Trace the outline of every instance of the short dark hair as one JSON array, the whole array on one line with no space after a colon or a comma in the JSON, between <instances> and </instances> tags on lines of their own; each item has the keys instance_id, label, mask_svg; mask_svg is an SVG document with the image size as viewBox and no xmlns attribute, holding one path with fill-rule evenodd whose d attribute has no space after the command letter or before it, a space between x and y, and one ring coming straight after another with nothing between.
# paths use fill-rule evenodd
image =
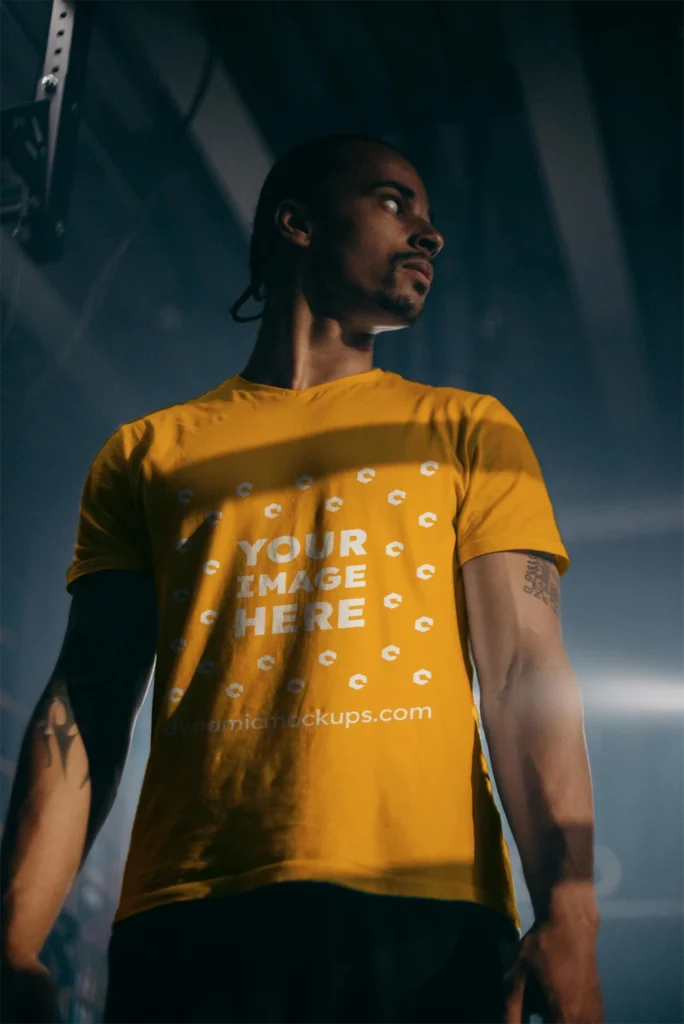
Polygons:
<instances>
[{"instance_id":1,"label":"short dark hair","mask_svg":"<svg viewBox=\"0 0 684 1024\"><path fill-rule=\"evenodd\" d=\"M261 302L267 299L266 288L272 283L283 243L274 223L275 213L280 203L285 199L312 200L329 173L337 168L341 149L356 143L369 143L386 147L404 155L394 146L380 139L360 134L335 134L307 141L296 146L279 159L271 169L261 189L253 224L249 258L250 283L231 309L231 316L236 322L243 323L260 319L264 313L246 317L239 316L239 310L251 298Z\"/></svg>"}]
</instances>

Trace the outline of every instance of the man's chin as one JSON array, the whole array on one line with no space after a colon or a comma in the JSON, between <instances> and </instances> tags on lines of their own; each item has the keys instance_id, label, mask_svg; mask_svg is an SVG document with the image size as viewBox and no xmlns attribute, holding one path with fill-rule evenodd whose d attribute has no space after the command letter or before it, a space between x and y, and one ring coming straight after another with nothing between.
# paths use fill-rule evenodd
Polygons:
<instances>
[{"instance_id":1,"label":"man's chin","mask_svg":"<svg viewBox=\"0 0 684 1024\"><path fill-rule=\"evenodd\" d=\"M379 307L386 313L390 314L391 319L387 326L381 329L386 330L399 329L410 326L417 321L423 311L423 303L416 301L415 297L395 292L394 293L382 292L376 298Z\"/></svg>"}]
</instances>

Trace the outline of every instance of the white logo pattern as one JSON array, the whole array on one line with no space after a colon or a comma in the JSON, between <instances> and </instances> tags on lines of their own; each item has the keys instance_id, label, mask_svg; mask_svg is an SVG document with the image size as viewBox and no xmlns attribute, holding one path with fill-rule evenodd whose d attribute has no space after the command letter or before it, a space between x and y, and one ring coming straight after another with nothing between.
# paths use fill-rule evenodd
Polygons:
<instances>
[{"instance_id":1,"label":"white logo pattern","mask_svg":"<svg viewBox=\"0 0 684 1024\"><path fill-rule=\"evenodd\" d=\"M436 570L434 565L428 564L430 563L425 563L419 567L416 571L417 577L423 580L427 580L431 579L434 575Z\"/></svg>"},{"instance_id":2,"label":"white logo pattern","mask_svg":"<svg viewBox=\"0 0 684 1024\"><path fill-rule=\"evenodd\" d=\"M416 568L416 576L422 580L432 579L437 569L430 563L425 563ZM406 491L395 489L387 494L388 503L395 506L402 505L407 496ZM418 632L427 632L434 626L434 618L422 616L415 620L414 627ZM418 518L419 527L430 528L437 522L438 516L433 512L424 512ZM402 595L392 591L384 597L383 602L388 609L396 609L402 602ZM413 672L413 683L424 686L432 677L431 671L424 668ZM357 472L358 483L369 484L377 475L374 469L367 467ZM348 685L357 690L364 688L369 680L366 675L358 673L349 678ZM337 652L327 649L318 656L319 664L330 667L337 659ZM338 512L344 505L343 498L335 496L325 500L325 510L332 512ZM389 645L382 649L382 659L394 662L400 655L400 647ZM386 555L397 558L404 549L404 544L398 540L386 544ZM429 478L440 468L437 462L429 460L421 464L420 473ZM267 518L275 519L282 513L282 506L275 502L265 507L264 512ZM253 492L253 483L245 481L236 486L235 493L240 497L246 497ZM303 680L294 678L285 685L289 693L299 693L306 687ZM258 658L258 668L267 671L275 665L275 658L269 654ZM206 514L205 521L210 526L218 525L222 517L222 511L215 509ZM206 609L199 617L204 625L213 625L217 617L216 610ZM172 650L178 654L187 647L187 639L178 636L169 643ZM203 572L213 576L220 568L220 562L212 558L204 563ZM185 488L176 494L179 502L189 504L195 496L193 489ZM296 487L300 490L309 490L314 481L313 477L306 475L297 478ZM173 590L173 599L180 603L190 599L190 591L184 587ZM232 683L224 688L229 697L236 698L244 691L241 683ZM205 660L197 667L198 674L207 675L215 668L214 662ZM176 703L181 700L185 690L175 686L169 693L169 702ZM176 542L176 551L186 553L190 546L190 539L185 537Z\"/></svg>"},{"instance_id":3,"label":"white logo pattern","mask_svg":"<svg viewBox=\"0 0 684 1024\"><path fill-rule=\"evenodd\" d=\"M434 624L434 620L426 615L415 620L415 630L422 632L427 632Z\"/></svg>"}]
</instances>

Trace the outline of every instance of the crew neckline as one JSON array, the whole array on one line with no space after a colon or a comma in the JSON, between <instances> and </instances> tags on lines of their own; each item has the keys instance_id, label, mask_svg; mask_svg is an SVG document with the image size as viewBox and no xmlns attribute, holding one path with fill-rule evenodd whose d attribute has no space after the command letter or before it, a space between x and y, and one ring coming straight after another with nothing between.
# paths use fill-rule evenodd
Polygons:
<instances>
[{"instance_id":1,"label":"crew neckline","mask_svg":"<svg viewBox=\"0 0 684 1024\"><path fill-rule=\"evenodd\" d=\"M379 367L375 367L369 370L354 374L350 374L303 389L294 389L250 381L238 374L232 379L238 386L253 391L258 391L289 398L298 399L329 391L341 386L348 385L355 382L361 384L371 383L379 379L386 372Z\"/></svg>"}]
</instances>

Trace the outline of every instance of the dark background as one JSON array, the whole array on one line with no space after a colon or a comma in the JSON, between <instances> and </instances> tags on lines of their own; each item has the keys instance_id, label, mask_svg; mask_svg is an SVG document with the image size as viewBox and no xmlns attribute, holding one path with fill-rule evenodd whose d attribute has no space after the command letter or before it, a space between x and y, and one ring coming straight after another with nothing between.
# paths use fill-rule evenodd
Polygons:
<instances>
[{"instance_id":1,"label":"dark background","mask_svg":"<svg viewBox=\"0 0 684 1024\"><path fill-rule=\"evenodd\" d=\"M63 578L71 559L81 486L91 459L118 424L210 389L244 367L257 328L232 324L227 311L246 285L249 226L261 183L272 161L293 144L319 134L360 130L402 147L424 176L446 245L425 315L415 329L379 338L377 364L415 379L494 394L521 420L539 456L573 566L562 584L564 639L584 693L597 811L597 880L602 917L599 952L609 1022L673 1022L683 1020L682 452L682 7L675 2L525 2L162 2L99 0L95 11L66 250L59 264L38 268L8 234L2 244L2 659L1 720L2 816L25 722L54 665L69 608ZM45 955L57 967L65 1020L99 1021L106 977L104 954L148 744L148 706L141 713L120 798L73 892ZM4 0L0 6L2 107L32 100L42 66L51 6L48 0ZM204 100L187 130L181 126L211 48L217 59ZM532 918L517 863L517 889L525 927Z\"/></svg>"}]
</instances>

